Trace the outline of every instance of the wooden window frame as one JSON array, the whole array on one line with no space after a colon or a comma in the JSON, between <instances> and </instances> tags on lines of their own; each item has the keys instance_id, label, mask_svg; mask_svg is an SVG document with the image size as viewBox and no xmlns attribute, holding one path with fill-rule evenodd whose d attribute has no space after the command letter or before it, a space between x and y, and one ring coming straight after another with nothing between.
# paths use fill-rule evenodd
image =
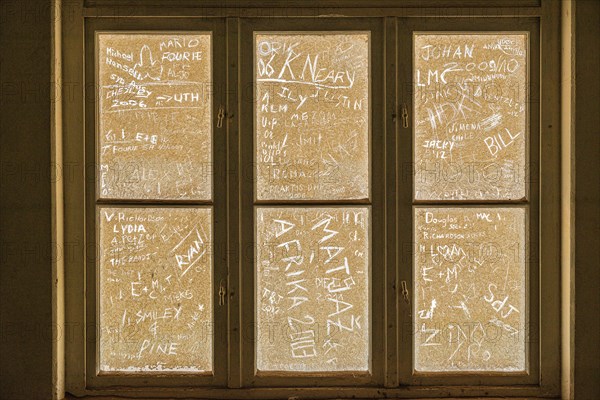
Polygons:
<instances>
[{"instance_id":1,"label":"wooden window frame","mask_svg":"<svg viewBox=\"0 0 600 400\"><path fill-rule=\"evenodd\" d=\"M254 215L255 206L339 207L348 206L370 206L371 233L369 262L371 271L370 280L371 293L383 292L382 275L384 264L382 257L383 251L383 183L371 177L382 176L383 158L370 157L370 200L300 201L259 201L254 198L255 181L252 174L241 175L239 180L241 197L241 218L240 225L243 254L240 275L242 298L241 343L242 369L242 381L245 386L292 386L305 387L363 385L371 386L382 383L382 361L384 352L382 327L383 297L371 295L370 320L371 364L369 372L365 374L331 373L302 373L297 376L293 373L257 373L255 369L254 322L255 318ZM284 33L319 32L327 33L370 32L370 92L369 96L370 150L381 147L384 136L383 127L383 112L381 98L372 95L383 90L383 65L375 55L383 52L383 28L381 20L364 18L329 18L325 20L310 20L291 18L276 20L262 18L242 20L240 27L240 48L241 88L254 88L254 32ZM252 102L246 97L241 99L240 114L241 123L239 148L236 152L240 154L240 171L254 171L255 162L254 123L256 98L252 93Z\"/></svg>"},{"instance_id":2,"label":"wooden window frame","mask_svg":"<svg viewBox=\"0 0 600 400\"><path fill-rule=\"evenodd\" d=\"M489 2L485 7L474 8L469 0L444 0L449 10L432 8L437 2L397 4L388 0L342 2L342 6L314 4L288 8L276 1L270 9L258 8L242 0L235 9L209 1L202 8L184 0L168 5L161 0L139 1L88 0L73 7L74 18L63 18L63 65L64 155L65 185L65 289L66 391L74 395L139 397L282 398L298 395L314 398L346 396L408 398L454 396L558 397L560 393L560 309L559 250L560 246L559 27L560 6L549 0L529 0L522 4L510 0ZM371 68L380 63L381 94L374 80L371 86L371 102L380 102L381 115L371 112L372 134L378 122L382 133L379 146L380 164L371 156L372 179L378 170L384 178L370 180L374 214L376 199L379 212L376 235L384 240L379 278L371 283L385 293L378 307L381 321L372 322L372 335L380 335L382 350L372 376L366 380L349 382L338 377L258 378L254 374L253 340L248 340L248 318L254 314L254 273L242 276L242 271L253 271L253 246L246 247L248 238L253 239L253 186L242 166L253 163L253 154L242 149L253 149L253 102L244 103L244 85L253 79L240 68L248 63L248 29L264 31L311 29L340 31L359 30L349 17L357 18L381 33L381 53L372 52ZM134 377L95 376L95 326L88 316L96 308L89 296L95 289L95 251L86 245L94 242L94 220L89 211L94 203L94 131L93 70L92 35L93 30L166 30L207 31L210 24L217 24L224 36L218 48L213 35L213 53L222 52L213 68L227 85L222 92L214 92L213 109L226 103L226 134L217 129L213 120L213 145L216 164L221 151L222 167L216 166L213 196L227 222L221 237L226 237L226 252L214 256L215 267L220 261L226 268L213 270L214 282L226 277L228 284L227 310L214 314L226 328L224 355L220 355L215 347L214 357L223 357L225 368L211 377L138 376ZM402 83L411 73L412 57L404 60L400 54L412 54L412 41L402 41L400 36L411 26L420 31L459 30L461 17L478 17L479 30L508 30L537 32L539 42L537 46L539 61L530 65L531 77L539 76L539 86L532 95L539 95L538 129L530 128L530 165L538 161L539 172L532 174L531 209L532 238L537 236L540 271L531 275L530 298L534 298L532 310L539 319L531 327L539 336L538 350L530 353L533 362L530 374L521 377L480 374L469 376L445 374L423 378L412 372L412 341L406 339L405 322L413 323L400 292L400 281L412 282L412 188L412 182L407 182L406 160L412 160L412 132L400 126L400 104L413 99L403 97ZM286 22L299 20L295 29ZM372 272L378 266L372 257ZM228 184L218 186L219 178ZM509 28L512 19L517 29ZM530 28L522 28L525 20Z\"/></svg>"},{"instance_id":3,"label":"wooden window frame","mask_svg":"<svg viewBox=\"0 0 600 400\"><path fill-rule=\"evenodd\" d=\"M96 302L99 289L98 268L96 262L100 258L97 243L99 225L97 221L97 205L119 207L174 207L188 209L196 207L212 209L212 235L214 243L226 243L226 225L217 222L226 220L226 187L212 182L212 200L156 200L102 199L98 194L98 180L99 170L97 129L99 119L97 105L98 72L97 35L101 33L123 32L142 33L182 32L211 33L212 82L225 82L225 66L224 39L225 21L221 19L199 19L189 18L176 20L160 19L91 19L86 26L86 99L95 99L86 102L85 157L87 165L92 162L95 168L86 170L90 175L86 181L86 246L86 325L94 327L96 336L102 334L98 321L99 309ZM99 340L86 340L86 373L87 385L92 388L101 388L115 386L145 387L150 386L223 386L226 381L226 364L218 361L219 355L227 352L226 334L227 328L227 316L224 307L219 306L218 289L220 281L227 279L225 248L213 246L212 264L213 300L213 371L208 373L187 374L159 373L108 373L99 371ZM212 118L212 149L213 153L212 168L215 177L225 175L225 140L224 129L218 127L216 118ZM225 103L223 86L212 85L212 115Z\"/></svg>"},{"instance_id":4,"label":"wooden window frame","mask_svg":"<svg viewBox=\"0 0 600 400\"><path fill-rule=\"evenodd\" d=\"M526 231L525 260L526 304L527 310L525 334L526 356L526 370L522 372L482 372L475 374L468 372L416 372L413 368L414 363L400 363L399 367L402 383L410 385L447 385L451 384L474 385L532 385L538 382L540 360L539 337L536 332L531 338L528 326L539 326L540 303L539 298L539 268L537 243L539 220L539 191L536 185L539 181L536 171L526 168L525 179L525 199L509 200L414 200L414 167L417 161L414 157L414 119L407 128L400 126L398 149L402 163L401 169L408 167L411 173L401 172L401 176L411 181L401 180L413 190L400 191L398 196L400 219L411 227L415 225L414 217L416 208L431 207L452 207L470 209L481 207L524 207L526 212ZM412 82L414 53L414 34L423 32L444 34L495 33L528 34L527 91L524 95L527 102L526 121L528 133L528 141L526 145L526 166L539 165L539 98L528 89L539 88L539 39L538 19L532 18L509 18L495 19L461 17L434 21L423 18L399 19L398 50L399 82ZM402 257L399 271L400 279L410 283L410 293L414 293L414 249L410 248L410 257ZM413 102L414 84L409 91L405 85L398 96L402 104L406 104L412 117L416 115ZM406 340L401 341L401 353L414 355L414 335L402 335ZM415 243L414 229L398 230L399 243ZM401 315L409 315L413 312L411 303L401 302ZM411 62L403 64L400 60L403 54L409 54ZM398 321L401 326L407 323Z\"/></svg>"}]
</instances>

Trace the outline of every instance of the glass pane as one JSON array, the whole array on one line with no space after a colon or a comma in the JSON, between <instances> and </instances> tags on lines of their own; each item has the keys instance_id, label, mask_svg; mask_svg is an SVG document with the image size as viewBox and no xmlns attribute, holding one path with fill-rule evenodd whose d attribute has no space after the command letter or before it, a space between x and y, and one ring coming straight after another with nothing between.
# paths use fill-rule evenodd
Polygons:
<instances>
[{"instance_id":1,"label":"glass pane","mask_svg":"<svg viewBox=\"0 0 600 400\"><path fill-rule=\"evenodd\" d=\"M414 310L415 336L415 369L419 371L523 371L526 365L526 268L525 257L526 235L526 212L524 208L452 208L416 207L415 212L415 233L416 246L414 274L415 278Z\"/></svg>"},{"instance_id":2,"label":"glass pane","mask_svg":"<svg viewBox=\"0 0 600 400\"><path fill-rule=\"evenodd\" d=\"M178 199L211 200L212 125L211 34L164 33L156 34L129 33L99 33L97 38L98 108L97 136L98 144L98 197L108 199Z\"/></svg>"},{"instance_id":3,"label":"glass pane","mask_svg":"<svg viewBox=\"0 0 600 400\"><path fill-rule=\"evenodd\" d=\"M318 33L284 34L262 33L255 35L256 113L255 128L256 150L256 196L258 200L323 199L364 199L369 197L369 138L370 130L369 77L369 33Z\"/></svg>"},{"instance_id":4,"label":"glass pane","mask_svg":"<svg viewBox=\"0 0 600 400\"><path fill-rule=\"evenodd\" d=\"M162 208L106 207L98 207L99 278L100 366L100 371L182 371L212 371L212 217L210 208Z\"/></svg>"},{"instance_id":5,"label":"glass pane","mask_svg":"<svg viewBox=\"0 0 600 400\"><path fill-rule=\"evenodd\" d=\"M369 207L334 207L324 208L302 207L258 207L256 211L256 238L257 242L256 263L257 346L256 351L257 369L261 371L367 371L369 367L369 338L370 334L369 307Z\"/></svg>"},{"instance_id":6,"label":"glass pane","mask_svg":"<svg viewBox=\"0 0 600 400\"><path fill-rule=\"evenodd\" d=\"M487 33L470 34L423 33L414 35L414 92L415 198L419 200L456 200L521 199L526 196L526 174L528 130L527 116L528 74L527 54L528 42L527 34Z\"/></svg>"}]
</instances>

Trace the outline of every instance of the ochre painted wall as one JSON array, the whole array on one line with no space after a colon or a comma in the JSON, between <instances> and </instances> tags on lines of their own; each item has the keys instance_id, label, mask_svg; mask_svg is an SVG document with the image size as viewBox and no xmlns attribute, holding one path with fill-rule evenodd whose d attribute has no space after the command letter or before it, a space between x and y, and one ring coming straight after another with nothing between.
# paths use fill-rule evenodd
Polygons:
<instances>
[{"instance_id":1,"label":"ochre painted wall","mask_svg":"<svg viewBox=\"0 0 600 400\"><path fill-rule=\"evenodd\" d=\"M574 82L575 92L574 139L573 143L575 204L574 211L574 278L574 330L574 399L600 399L600 212L599 208L600 200L600 0L576 0L574 4L574 31L575 45Z\"/></svg>"},{"instance_id":2,"label":"ochre painted wall","mask_svg":"<svg viewBox=\"0 0 600 400\"><path fill-rule=\"evenodd\" d=\"M50 181L51 131L50 83L51 79L51 0L1 0L0 5L0 132L0 313L0 400L49 400L52 392L52 292L51 185Z\"/></svg>"}]
</instances>

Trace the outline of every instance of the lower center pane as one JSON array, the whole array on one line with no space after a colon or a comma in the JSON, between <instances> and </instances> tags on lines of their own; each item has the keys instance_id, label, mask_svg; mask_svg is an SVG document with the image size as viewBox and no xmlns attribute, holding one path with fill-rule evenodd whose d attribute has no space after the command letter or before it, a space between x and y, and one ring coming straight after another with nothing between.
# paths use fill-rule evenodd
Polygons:
<instances>
[{"instance_id":1,"label":"lower center pane","mask_svg":"<svg viewBox=\"0 0 600 400\"><path fill-rule=\"evenodd\" d=\"M370 267L369 262L370 222L369 207L256 207L256 313L257 317L256 338L256 366L259 371L299 371L310 372L369 371L370 339L369 302L370 294L369 283Z\"/></svg>"}]
</instances>

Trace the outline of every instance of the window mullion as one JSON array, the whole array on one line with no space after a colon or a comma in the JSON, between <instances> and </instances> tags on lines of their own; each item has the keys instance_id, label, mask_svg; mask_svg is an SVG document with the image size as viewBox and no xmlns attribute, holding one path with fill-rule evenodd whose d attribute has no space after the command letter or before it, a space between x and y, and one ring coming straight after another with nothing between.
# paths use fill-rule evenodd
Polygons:
<instances>
[{"instance_id":1,"label":"window mullion","mask_svg":"<svg viewBox=\"0 0 600 400\"><path fill-rule=\"evenodd\" d=\"M244 92L244 88L241 84L239 52L240 41L239 32L240 20L236 17L226 18L226 30L227 58L226 62L227 76L226 88L227 98L227 158L226 173L228 222L227 231L228 277L228 347L227 351L228 357L227 386L231 388L239 388L242 384L242 327L243 319L241 313L243 303L247 300L241 288L241 276L244 250L241 245L242 239L240 228L240 223L244 213L245 204L240 195L243 188L242 181L246 175L242 170L240 151L240 127L242 120L240 99Z\"/></svg>"}]
</instances>

